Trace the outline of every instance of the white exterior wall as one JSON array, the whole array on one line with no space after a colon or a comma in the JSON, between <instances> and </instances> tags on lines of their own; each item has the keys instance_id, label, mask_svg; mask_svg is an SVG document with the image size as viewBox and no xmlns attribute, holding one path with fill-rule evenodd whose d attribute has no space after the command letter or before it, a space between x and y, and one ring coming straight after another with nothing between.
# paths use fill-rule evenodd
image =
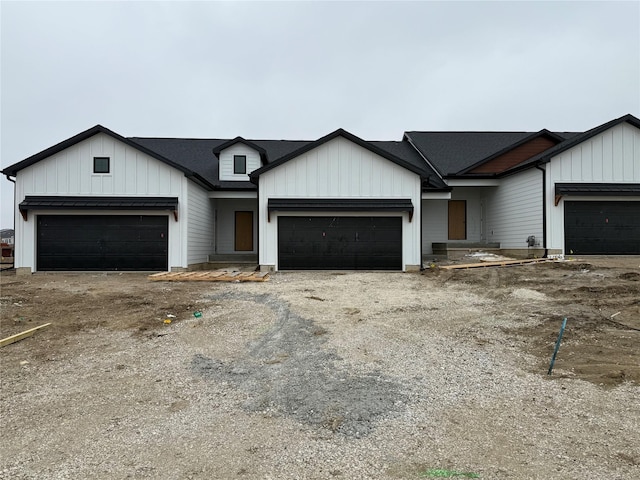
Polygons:
<instances>
[{"instance_id":1,"label":"white exterior wall","mask_svg":"<svg viewBox=\"0 0 640 480\"><path fill-rule=\"evenodd\" d=\"M243 253L241 254L257 253L257 199L216 199L217 221L216 248L216 253L223 254ZM254 248L251 252L247 251L239 252L235 251L235 211L252 211L254 216L253 241Z\"/></svg>"},{"instance_id":2,"label":"white exterior wall","mask_svg":"<svg viewBox=\"0 0 640 480\"><path fill-rule=\"evenodd\" d=\"M220 180L229 181L249 181L249 177L248 174L262 166L259 153L255 150L241 143L237 143L220 152L219 161L219 176ZM246 160L247 174L234 174L234 155L246 155Z\"/></svg>"},{"instance_id":3,"label":"white exterior wall","mask_svg":"<svg viewBox=\"0 0 640 480\"><path fill-rule=\"evenodd\" d=\"M215 212L213 206L213 201L209 199L208 192L192 182L188 182L188 188L187 207L186 211L188 228L187 229L187 260L189 265L207 262L210 254L214 253L215 245Z\"/></svg>"},{"instance_id":4,"label":"white exterior wall","mask_svg":"<svg viewBox=\"0 0 640 480\"><path fill-rule=\"evenodd\" d=\"M493 194L487 197L486 208L486 234L488 242L498 242L503 249L528 249L526 239L533 234L543 247L543 222L542 191L543 187L542 172L537 169L532 168L521 173L502 179L499 187L493 190Z\"/></svg>"},{"instance_id":5,"label":"white exterior wall","mask_svg":"<svg viewBox=\"0 0 640 480\"><path fill-rule=\"evenodd\" d=\"M450 200L466 200L466 222L467 238L463 240L448 240L448 200L423 200L422 207L422 237L423 255L433 254L432 244L449 242L460 243L476 243L484 241L483 230L484 216L482 210L487 192L494 190L490 187L455 187L451 193Z\"/></svg>"},{"instance_id":6,"label":"white exterior wall","mask_svg":"<svg viewBox=\"0 0 640 480\"><path fill-rule=\"evenodd\" d=\"M16 200L15 227L17 244L15 262L17 268L28 267L35 272L36 260L36 218L37 214L56 215L91 215L95 214L114 215L123 214L123 210L62 210L28 211L28 220L24 221L16 206L28 195L55 196L155 196L178 197L179 222L174 221L172 213L169 217L169 267L187 267L186 246L187 229L185 221L180 220L181 213L186 213L187 186L189 182L183 173L105 134L98 134L18 172L15 187ZM110 156L110 174L93 174L93 160L95 156ZM169 212L147 211L126 211L126 214L155 215L169 215Z\"/></svg>"},{"instance_id":7,"label":"white exterior wall","mask_svg":"<svg viewBox=\"0 0 640 480\"><path fill-rule=\"evenodd\" d=\"M640 129L626 123L622 123L573 147L552 158L546 166L547 174L547 231L549 248L564 250L564 199L571 201L629 201L631 197L563 197L557 206L555 206L555 183L640 183Z\"/></svg>"},{"instance_id":8,"label":"white exterior wall","mask_svg":"<svg viewBox=\"0 0 640 480\"><path fill-rule=\"evenodd\" d=\"M260 264L277 267L277 252L278 248L277 227L278 211L271 214L271 222L267 221L267 207L269 198L364 198L391 199L395 198L410 199L414 207L413 222L408 222L408 213L392 212L356 212L353 216L403 216L403 270L408 265L420 265L421 180L418 175L342 137L338 137L261 175L259 181L259 196ZM298 215L303 216L349 216L346 212L281 212L282 216Z\"/></svg>"},{"instance_id":9,"label":"white exterior wall","mask_svg":"<svg viewBox=\"0 0 640 480\"><path fill-rule=\"evenodd\" d=\"M448 242L448 200L423 200L422 205L422 245L423 255L428 255L433 253L432 244L436 242Z\"/></svg>"}]
</instances>

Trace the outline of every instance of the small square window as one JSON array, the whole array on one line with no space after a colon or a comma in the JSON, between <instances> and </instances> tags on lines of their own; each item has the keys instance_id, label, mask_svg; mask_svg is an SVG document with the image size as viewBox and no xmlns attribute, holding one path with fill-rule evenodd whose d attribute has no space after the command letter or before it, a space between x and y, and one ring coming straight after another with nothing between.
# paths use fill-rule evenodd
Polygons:
<instances>
[{"instance_id":1,"label":"small square window","mask_svg":"<svg viewBox=\"0 0 640 480\"><path fill-rule=\"evenodd\" d=\"M110 173L110 157L94 157L93 162L93 172L99 174Z\"/></svg>"},{"instance_id":2,"label":"small square window","mask_svg":"<svg viewBox=\"0 0 640 480\"><path fill-rule=\"evenodd\" d=\"M246 174L246 155L234 155L234 174Z\"/></svg>"}]
</instances>

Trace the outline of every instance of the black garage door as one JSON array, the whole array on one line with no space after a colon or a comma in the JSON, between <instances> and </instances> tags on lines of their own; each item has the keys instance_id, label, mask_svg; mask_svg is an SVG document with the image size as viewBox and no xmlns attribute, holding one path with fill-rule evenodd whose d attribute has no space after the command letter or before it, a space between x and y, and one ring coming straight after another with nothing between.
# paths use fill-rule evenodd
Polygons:
<instances>
[{"instance_id":1,"label":"black garage door","mask_svg":"<svg viewBox=\"0 0 640 480\"><path fill-rule=\"evenodd\" d=\"M278 217L278 234L279 238L278 253L279 269L333 269L354 270L361 269L402 270L402 217Z\"/></svg>"},{"instance_id":2,"label":"black garage door","mask_svg":"<svg viewBox=\"0 0 640 480\"><path fill-rule=\"evenodd\" d=\"M135 216L131 215L113 216L38 216L37 271L64 270L78 270L82 271L95 270L167 270L168 260L168 216Z\"/></svg>"},{"instance_id":3,"label":"black garage door","mask_svg":"<svg viewBox=\"0 0 640 480\"><path fill-rule=\"evenodd\" d=\"M566 201L564 205L565 215L565 254L619 254L636 255L640 254L640 201L619 202L615 201L607 202L578 202Z\"/></svg>"}]
</instances>

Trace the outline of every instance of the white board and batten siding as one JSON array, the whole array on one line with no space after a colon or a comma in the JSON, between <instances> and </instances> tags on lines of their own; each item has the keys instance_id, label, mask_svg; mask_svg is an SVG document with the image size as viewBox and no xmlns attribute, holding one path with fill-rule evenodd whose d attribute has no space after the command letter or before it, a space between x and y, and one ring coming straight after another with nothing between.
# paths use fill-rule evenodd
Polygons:
<instances>
[{"instance_id":1,"label":"white board and batten siding","mask_svg":"<svg viewBox=\"0 0 640 480\"><path fill-rule=\"evenodd\" d=\"M148 155L105 134L99 133L18 172L16 179L16 206L27 196L147 196L178 197L178 215L186 214L187 183L192 183L179 171ZM16 250L15 267L28 267L35 272L36 264L36 218L38 214L55 215L123 215L122 210L64 210L28 211L28 220L24 221L16 207L15 228L22 248ZM187 267L186 244L187 230L185 221L174 221L173 215L168 212L148 211L126 211L130 215L165 215L169 217L169 267ZM110 170L108 174L93 174L93 157L110 157Z\"/></svg>"},{"instance_id":2,"label":"white board and batten siding","mask_svg":"<svg viewBox=\"0 0 640 480\"><path fill-rule=\"evenodd\" d=\"M503 249L527 249L527 238L533 234L542 246L543 240L543 198L542 193L543 185L542 172L537 169L530 169L523 172L502 179L498 188L492 189L492 195L487 196L486 203L486 236L488 242L498 242Z\"/></svg>"},{"instance_id":3,"label":"white board and batten siding","mask_svg":"<svg viewBox=\"0 0 640 480\"><path fill-rule=\"evenodd\" d=\"M564 250L564 201L629 201L631 197L615 197L611 196L601 197L563 197L555 207L555 183L640 183L640 129L626 123L621 123L553 157L547 166L547 202L548 207L547 225L550 248Z\"/></svg>"},{"instance_id":4,"label":"white board and batten siding","mask_svg":"<svg viewBox=\"0 0 640 480\"><path fill-rule=\"evenodd\" d=\"M223 181L249 181L248 174L262 166L259 153L255 150L241 143L237 143L220 152L219 161L219 178ZM246 156L246 174L234 174L234 155L242 155Z\"/></svg>"},{"instance_id":5,"label":"white board and batten siding","mask_svg":"<svg viewBox=\"0 0 640 480\"><path fill-rule=\"evenodd\" d=\"M421 181L418 175L342 137L337 137L261 175L259 181L259 205L263 206L259 212L260 244L260 264L277 268L278 239L277 234L277 216L402 216L403 260L403 271L408 266L417 266L421 264L420 251ZM267 217L267 206L269 198L365 199L410 199L414 207L414 217L410 223L408 212L272 212L270 222Z\"/></svg>"}]
</instances>

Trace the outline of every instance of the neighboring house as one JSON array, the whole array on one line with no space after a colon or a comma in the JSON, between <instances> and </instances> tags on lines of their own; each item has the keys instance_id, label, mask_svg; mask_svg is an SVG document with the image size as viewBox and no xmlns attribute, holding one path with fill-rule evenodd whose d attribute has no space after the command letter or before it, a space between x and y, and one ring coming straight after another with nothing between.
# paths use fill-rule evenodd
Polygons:
<instances>
[{"instance_id":1,"label":"neighboring house","mask_svg":"<svg viewBox=\"0 0 640 480\"><path fill-rule=\"evenodd\" d=\"M13 258L14 233L13 229L2 229L0 232L0 238L1 256L3 260L9 258Z\"/></svg>"},{"instance_id":2,"label":"neighboring house","mask_svg":"<svg viewBox=\"0 0 640 480\"><path fill-rule=\"evenodd\" d=\"M14 244L14 230L12 229L4 229L0 230L0 242L5 244L12 245Z\"/></svg>"},{"instance_id":3,"label":"neighboring house","mask_svg":"<svg viewBox=\"0 0 640 480\"><path fill-rule=\"evenodd\" d=\"M20 273L50 270L180 270L198 268L216 259L253 261L263 269L355 269L418 270L425 258L457 248L494 248L513 255L578 254L640 254L640 119L628 114L586 132L406 132L401 141L365 141L341 129L314 141L221 139L127 138L98 125L1 171L16 184L16 242L15 265Z\"/></svg>"}]
</instances>

